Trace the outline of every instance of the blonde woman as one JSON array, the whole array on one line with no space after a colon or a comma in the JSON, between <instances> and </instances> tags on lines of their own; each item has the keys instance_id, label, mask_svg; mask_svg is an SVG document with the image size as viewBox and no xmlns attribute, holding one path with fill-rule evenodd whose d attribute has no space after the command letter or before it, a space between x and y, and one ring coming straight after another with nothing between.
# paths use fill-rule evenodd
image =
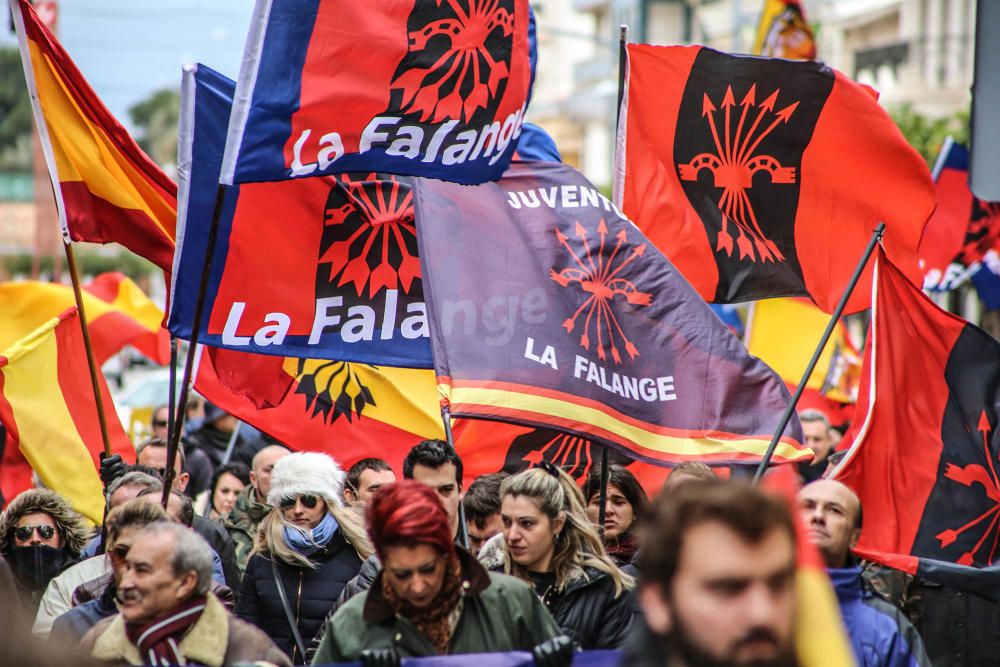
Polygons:
<instances>
[{"instance_id":1,"label":"blonde woman","mask_svg":"<svg viewBox=\"0 0 1000 667\"><path fill-rule=\"evenodd\" d=\"M248 561L236 607L236 615L260 627L297 665L305 661L305 649L319 629L327 613L346 583L356 575L362 563L372 552L360 518L341 504L344 473L331 457L320 453L293 453L279 460L273 468L268 502L273 508L260 524L253 555Z\"/></svg>"},{"instance_id":2,"label":"blonde woman","mask_svg":"<svg viewBox=\"0 0 1000 667\"><path fill-rule=\"evenodd\" d=\"M547 462L538 467L524 471L505 480L501 486L501 515L505 545L505 571L533 585L536 593L555 619L561 630L583 649L608 649L620 647L627 637L632 615L630 596L633 580L619 570L607 554L599 536L586 514L584 498L578 486L566 473Z\"/></svg>"}]
</instances>

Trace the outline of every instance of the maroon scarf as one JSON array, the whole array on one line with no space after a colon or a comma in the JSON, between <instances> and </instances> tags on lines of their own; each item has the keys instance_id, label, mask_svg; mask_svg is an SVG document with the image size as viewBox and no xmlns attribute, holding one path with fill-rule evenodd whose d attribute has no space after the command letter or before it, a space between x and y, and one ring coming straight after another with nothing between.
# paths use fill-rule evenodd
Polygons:
<instances>
[{"instance_id":1,"label":"maroon scarf","mask_svg":"<svg viewBox=\"0 0 1000 667\"><path fill-rule=\"evenodd\" d=\"M125 630L129 641L136 645L142 659L149 665L178 665L187 664L178 647L182 637L200 618L206 606L206 596L195 596L178 606L168 615L144 624L126 623Z\"/></svg>"}]
</instances>

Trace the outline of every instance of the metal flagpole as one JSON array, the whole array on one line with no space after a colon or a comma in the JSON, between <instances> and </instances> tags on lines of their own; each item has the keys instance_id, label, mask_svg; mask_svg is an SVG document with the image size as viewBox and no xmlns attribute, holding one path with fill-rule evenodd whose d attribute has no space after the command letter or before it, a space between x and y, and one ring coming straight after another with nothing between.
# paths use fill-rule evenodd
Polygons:
<instances>
[{"instance_id":1,"label":"metal flagpole","mask_svg":"<svg viewBox=\"0 0 1000 667\"><path fill-rule=\"evenodd\" d=\"M829 339L842 314L847 302L853 291L876 245L880 241L885 230L885 223L879 223L874 230L871 238L847 286L830 319L825 330L783 415L768 447L757 469L753 479L754 485L758 482L768 467L774 451L785 429Z\"/></svg>"},{"instance_id":2,"label":"metal flagpole","mask_svg":"<svg viewBox=\"0 0 1000 667\"><path fill-rule=\"evenodd\" d=\"M454 446L449 405L446 399L441 400L441 415L444 427L445 435L447 444L454 450ZM460 502L458 508L458 538L461 545L466 549L470 548L469 538L465 519L464 504Z\"/></svg>"},{"instance_id":3,"label":"metal flagpole","mask_svg":"<svg viewBox=\"0 0 1000 667\"><path fill-rule=\"evenodd\" d=\"M79 277L71 244L64 241L63 245L67 262L67 267L70 273L79 320L82 331L90 377L93 391L105 456L111 456L111 448L98 376L100 370L97 365L90 336Z\"/></svg>"},{"instance_id":4,"label":"metal flagpole","mask_svg":"<svg viewBox=\"0 0 1000 667\"><path fill-rule=\"evenodd\" d=\"M628 35L629 31L628 26L623 24L620 28L619 49L619 72L617 104L616 125L620 123L620 118L624 94L627 54ZM600 476L598 526L603 537L606 511L607 488L609 476L608 445L602 443ZM620 206L621 201L615 203Z\"/></svg>"},{"instance_id":5,"label":"metal flagpole","mask_svg":"<svg viewBox=\"0 0 1000 667\"><path fill-rule=\"evenodd\" d=\"M224 201L225 186L220 184L217 189L211 224L206 246L206 253L199 285L192 325L192 331L186 356L183 377L177 404L176 419L168 439L166 468L163 482L164 486L160 503L166 508L171 488L175 475L174 467L186 413L185 407L187 403L191 384L194 358L198 348L198 341L202 319L207 285L210 275L212 260L217 239L222 205Z\"/></svg>"},{"instance_id":6,"label":"metal flagpole","mask_svg":"<svg viewBox=\"0 0 1000 667\"><path fill-rule=\"evenodd\" d=\"M168 442L174 429L175 417L176 380L177 376L176 368L178 348L177 340L171 333L170 338L169 384L168 395L169 396L167 404L168 410L167 435Z\"/></svg>"}]
</instances>

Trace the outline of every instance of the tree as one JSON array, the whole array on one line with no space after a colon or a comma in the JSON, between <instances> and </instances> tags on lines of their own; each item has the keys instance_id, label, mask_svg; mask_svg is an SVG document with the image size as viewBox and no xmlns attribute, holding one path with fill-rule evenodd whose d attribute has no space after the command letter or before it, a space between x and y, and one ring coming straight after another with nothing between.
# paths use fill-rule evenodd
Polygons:
<instances>
[{"instance_id":1,"label":"tree","mask_svg":"<svg viewBox=\"0 0 1000 667\"><path fill-rule=\"evenodd\" d=\"M31 170L31 161L32 113L19 50L15 48L0 48L0 169L15 170Z\"/></svg>"},{"instance_id":2,"label":"tree","mask_svg":"<svg viewBox=\"0 0 1000 667\"><path fill-rule=\"evenodd\" d=\"M906 139L921 155L929 166L933 166L947 136L951 135L956 142L969 145L969 111L964 109L950 116L941 118L931 118L916 112L910 104L904 104L890 110L892 118Z\"/></svg>"},{"instance_id":3,"label":"tree","mask_svg":"<svg viewBox=\"0 0 1000 667\"><path fill-rule=\"evenodd\" d=\"M130 107L128 113L133 123L140 132L137 143L161 168L176 164L177 144L177 132L179 117L179 92L175 89L165 88L155 92L148 98Z\"/></svg>"}]
</instances>

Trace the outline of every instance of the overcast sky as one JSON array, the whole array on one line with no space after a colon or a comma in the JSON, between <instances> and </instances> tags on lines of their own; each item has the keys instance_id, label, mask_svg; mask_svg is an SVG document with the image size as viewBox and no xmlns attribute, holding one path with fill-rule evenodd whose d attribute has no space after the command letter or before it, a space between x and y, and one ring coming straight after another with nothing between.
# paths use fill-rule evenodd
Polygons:
<instances>
[{"instance_id":1,"label":"overcast sky","mask_svg":"<svg viewBox=\"0 0 1000 667\"><path fill-rule=\"evenodd\" d=\"M235 79L237 74L253 5L252 0L60 0L57 37L100 97L118 119L128 126L127 108L159 88L168 87L179 88L181 68L184 63L201 62ZM3 20L3 45L15 44L8 21Z\"/></svg>"}]
</instances>

